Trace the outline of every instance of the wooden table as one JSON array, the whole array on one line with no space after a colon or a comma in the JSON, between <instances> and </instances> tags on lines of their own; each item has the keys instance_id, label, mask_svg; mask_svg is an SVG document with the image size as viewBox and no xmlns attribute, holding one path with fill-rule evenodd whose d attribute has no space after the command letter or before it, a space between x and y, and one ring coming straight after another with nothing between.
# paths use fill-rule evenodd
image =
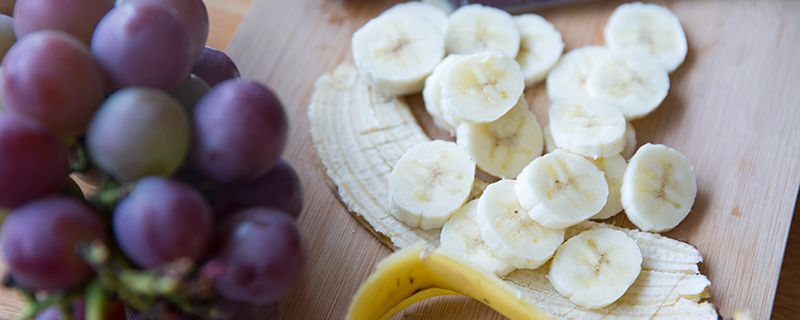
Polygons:
<instances>
[{"instance_id":1,"label":"wooden table","mask_svg":"<svg viewBox=\"0 0 800 320\"><path fill-rule=\"evenodd\" d=\"M359 24L348 19L363 19L367 12L375 12L388 5L387 1L329 0L325 1L295 1L262 0L254 2L251 15L245 19L244 28L233 42L230 51L242 68L245 76L265 81L277 89L287 106L296 109L291 112L294 128L292 138L294 142L287 152L288 159L301 166L301 175L307 189L319 190L307 184L324 184L310 149L307 135L305 114L310 84L303 84L300 90L293 88L298 79L313 78L317 75L294 74L303 70L292 70L297 64L281 68L280 64L290 59L284 52L303 48L303 42L286 34L295 32L287 22L296 21L307 11L324 10L327 14L324 21L304 20L315 27L342 28L344 36ZM369 274L376 260L388 254L389 250L380 245L336 204L332 202L325 196L308 195L306 206L307 210L300 221L309 246L310 263L301 284L281 305L282 317L288 319L312 318L317 319L339 319L357 285ZM800 224L800 208L795 206L793 224L787 244L772 315L776 319L795 319L800 312ZM226 48L249 7L251 0L206 0L212 21L209 45L219 48ZM491 314L491 310L466 298L455 297L440 299L422 304L404 313L402 317L411 319L438 318L444 314L453 319L482 319L484 314ZM339 47L322 45L308 49L326 53L317 55L320 61L308 61L322 71L320 65L331 66L347 57L347 52ZM21 305L15 294L5 291L0 293L0 319L10 319L18 315ZM264 22L283 27L274 30L259 28ZM786 42L797 39L797 32L782 35ZM744 294L762 298L770 292L751 292ZM798 7L794 6L790 11L797 20ZM719 293L715 292L715 298L720 299ZM763 310L759 315L767 318ZM720 21L708 21L713 25Z\"/></svg>"}]
</instances>

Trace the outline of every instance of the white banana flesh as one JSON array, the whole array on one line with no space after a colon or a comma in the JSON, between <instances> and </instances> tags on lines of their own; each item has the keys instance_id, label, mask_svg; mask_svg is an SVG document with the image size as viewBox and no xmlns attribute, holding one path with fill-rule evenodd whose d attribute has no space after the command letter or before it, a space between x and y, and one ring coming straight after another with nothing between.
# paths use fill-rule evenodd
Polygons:
<instances>
[{"instance_id":1,"label":"white banana flesh","mask_svg":"<svg viewBox=\"0 0 800 320\"><path fill-rule=\"evenodd\" d=\"M519 176L514 190L521 206L527 211L530 218L545 227L556 229L564 229L588 219L598 213L605 205L609 194L608 187L603 173L590 161L583 157L561 150L557 150L532 161L529 165L525 167Z\"/></svg>"},{"instance_id":2,"label":"white banana flesh","mask_svg":"<svg viewBox=\"0 0 800 320\"><path fill-rule=\"evenodd\" d=\"M634 50L615 50L613 56L597 65L588 77L586 84L590 96L609 101L618 107L628 120L639 119L653 112L663 101L666 97L670 88L669 75L649 54Z\"/></svg>"},{"instance_id":3,"label":"white banana flesh","mask_svg":"<svg viewBox=\"0 0 800 320\"><path fill-rule=\"evenodd\" d=\"M618 300L631 286L640 274L643 258L640 249L632 238L620 231L604 228L600 228L582 232L566 241L557 251L551 264L548 277L555 290L577 305L591 309L595 309L605 307Z\"/></svg>"},{"instance_id":4,"label":"white banana flesh","mask_svg":"<svg viewBox=\"0 0 800 320\"><path fill-rule=\"evenodd\" d=\"M671 72L678 68L684 61L688 51L687 39L680 22L676 15L666 8L655 4L630 3L621 5L611 14L604 31L605 41L608 47L622 49L634 49L643 50L653 55L664 69Z\"/></svg>"},{"instance_id":5,"label":"white banana flesh","mask_svg":"<svg viewBox=\"0 0 800 320\"><path fill-rule=\"evenodd\" d=\"M423 87L425 79L443 58L445 51L444 33L437 26L422 15L407 11L401 11L390 14L378 16L368 22L352 35L352 51L354 60L358 69L365 74L374 86L389 95L401 95L420 92Z\"/></svg>"},{"instance_id":6,"label":"white banana flesh","mask_svg":"<svg viewBox=\"0 0 800 320\"><path fill-rule=\"evenodd\" d=\"M528 269L536 269L550 259L564 239L564 231L560 229L551 229L543 226L528 217L525 211L520 204L514 192L516 182L512 180L501 180L487 186L482 195L478 200L478 223L480 227L482 237L489 248L493 252L502 260L517 268Z\"/></svg>"},{"instance_id":7,"label":"white banana flesh","mask_svg":"<svg viewBox=\"0 0 800 320\"><path fill-rule=\"evenodd\" d=\"M642 146L630 160L628 167L624 175L621 190L621 198L627 217L641 230L653 232L664 232L672 229L685 219L694 203L697 192L696 178L688 158L676 150L663 145L649 143Z\"/></svg>"},{"instance_id":8,"label":"white banana flesh","mask_svg":"<svg viewBox=\"0 0 800 320\"><path fill-rule=\"evenodd\" d=\"M591 219L601 220L610 218L622 211L621 198L621 185L623 177L627 167L627 163L622 155L618 154L613 156L591 160L604 174L608 189L608 197L605 205L598 213L591 217Z\"/></svg>"},{"instance_id":9,"label":"white banana flesh","mask_svg":"<svg viewBox=\"0 0 800 320\"><path fill-rule=\"evenodd\" d=\"M546 80L548 97L552 101L577 97L589 96L586 86L586 82L590 74L595 67L606 59L611 56L612 50L602 46L586 46L588 47L577 48L566 53L548 75Z\"/></svg>"},{"instance_id":10,"label":"white banana flesh","mask_svg":"<svg viewBox=\"0 0 800 320\"><path fill-rule=\"evenodd\" d=\"M445 224L441 230L439 250L445 253L465 261L481 269L495 274L502 277L513 271L515 268L509 264L497 258L484 242L482 238L477 215L478 200L472 200L455 212Z\"/></svg>"},{"instance_id":11,"label":"white banana flesh","mask_svg":"<svg viewBox=\"0 0 800 320\"><path fill-rule=\"evenodd\" d=\"M475 163L464 150L454 143L438 140L416 145L408 150L395 165L389 177L389 192L391 207L391 213L399 220L410 226L425 229L441 228L452 213L465 203L471 191L475 175Z\"/></svg>"},{"instance_id":12,"label":"white banana flesh","mask_svg":"<svg viewBox=\"0 0 800 320\"><path fill-rule=\"evenodd\" d=\"M457 55L453 54L448 56L435 68L430 76L426 79L422 95L426 110L431 116L436 126L449 132L453 136L457 128L462 122L450 112L444 109L444 105L442 102L441 80L445 70L451 66L456 61L465 55Z\"/></svg>"},{"instance_id":13,"label":"white banana flesh","mask_svg":"<svg viewBox=\"0 0 800 320\"><path fill-rule=\"evenodd\" d=\"M536 117L529 109L525 98L521 97L516 106L506 114L497 120L489 123L475 124L465 123L458 127L457 134L457 144L465 148L476 162L478 168L494 176L504 178L516 178L523 168L534 159L542 154L543 146L543 135L541 127Z\"/></svg>"},{"instance_id":14,"label":"white banana flesh","mask_svg":"<svg viewBox=\"0 0 800 320\"><path fill-rule=\"evenodd\" d=\"M548 125L544 128L543 132L545 143L545 153L550 153L558 149L552 136L549 125Z\"/></svg>"},{"instance_id":15,"label":"white banana flesh","mask_svg":"<svg viewBox=\"0 0 800 320\"><path fill-rule=\"evenodd\" d=\"M443 112L450 112L457 118L465 122L480 123L495 121L509 111L519 100L523 93L524 87L524 78L517 62L508 56L497 52L480 52L459 58L443 71L441 82Z\"/></svg>"},{"instance_id":16,"label":"white banana flesh","mask_svg":"<svg viewBox=\"0 0 800 320\"><path fill-rule=\"evenodd\" d=\"M531 86L538 83L543 80L552 67L557 63L564 49L564 44L560 32L549 22L540 16L533 14L522 14L513 18L519 30L521 38L520 48L516 58L522 69L525 79L526 86Z\"/></svg>"},{"instance_id":17,"label":"white banana flesh","mask_svg":"<svg viewBox=\"0 0 800 320\"><path fill-rule=\"evenodd\" d=\"M423 17L435 25L442 34L446 33L448 17L447 12L440 8L432 4L418 1L411 1L409 2L400 3L391 7L382 13L382 15L400 14L401 16L418 15Z\"/></svg>"},{"instance_id":18,"label":"white banana flesh","mask_svg":"<svg viewBox=\"0 0 800 320\"><path fill-rule=\"evenodd\" d=\"M521 43L520 33L511 15L504 11L493 7L472 4L460 7L450 15L446 35L446 47L448 53L463 54L469 54L486 51L496 51L513 58L517 56Z\"/></svg>"},{"instance_id":19,"label":"white banana flesh","mask_svg":"<svg viewBox=\"0 0 800 320\"><path fill-rule=\"evenodd\" d=\"M635 129L631 123L627 121L624 137L625 141L625 145L623 150L621 154L627 159L631 158L637 149L637 138Z\"/></svg>"},{"instance_id":20,"label":"white banana flesh","mask_svg":"<svg viewBox=\"0 0 800 320\"><path fill-rule=\"evenodd\" d=\"M550 126L551 133L555 143L559 148L591 158L608 157L623 152L625 141L624 136L626 128L626 122L624 116L614 105L602 100L590 98L574 98L554 101L549 110Z\"/></svg>"}]
</instances>

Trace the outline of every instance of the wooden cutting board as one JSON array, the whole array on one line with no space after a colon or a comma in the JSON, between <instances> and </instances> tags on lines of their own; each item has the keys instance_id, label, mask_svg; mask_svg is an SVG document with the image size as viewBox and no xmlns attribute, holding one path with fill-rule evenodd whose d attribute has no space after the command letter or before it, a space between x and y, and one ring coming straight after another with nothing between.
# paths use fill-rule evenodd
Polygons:
<instances>
[{"instance_id":1,"label":"wooden cutting board","mask_svg":"<svg viewBox=\"0 0 800 320\"><path fill-rule=\"evenodd\" d=\"M665 103L652 115L635 123L640 142L664 143L684 152L693 162L699 185L699 196L690 217L667 235L693 243L707 258L701 269L712 281L712 295L723 316L731 317L736 308L751 309L755 319L769 318L800 178L800 61L800 1L764 1L758 2L660 1L678 15L686 31L690 49L686 62L671 77L672 89ZM392 1L323 0L256 0L228 49L247 77L266 82L278 92L292 119L291 142L285 155L299 169L306 191L305 211L299 221L306 239L309 260L300 285L281 304L282 319L341 319L354 292L380 259L391 253L348 214L328 186L312 147L308 131L307 109L316 78L350 57L350 36L364 22L391 5ZM609 14L620 2L602 2L539 12L561 31L568 49L602 42L602 29ZM493 311L465 298L448 298L420 304L402 314L405 318L474 319L499 318ZM529 101L542 122L546 122L547 98L542 84L528 91ZM414 96L409 100L419 108L420 99Z\"/></svg>"}]
</instances>

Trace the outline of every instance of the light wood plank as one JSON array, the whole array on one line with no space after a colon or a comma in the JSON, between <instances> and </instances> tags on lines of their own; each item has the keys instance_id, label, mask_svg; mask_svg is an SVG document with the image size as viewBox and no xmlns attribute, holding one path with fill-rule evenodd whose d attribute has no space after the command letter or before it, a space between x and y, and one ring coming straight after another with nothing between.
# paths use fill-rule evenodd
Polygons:
<instances>
[{"instance_id":1,"label":"light wood plank","mask_svg":"<svg viewBox=\"0 0 800 320\"><path fill-rule=\"evenodd\" d=\"M800 148L798 144L800 111L796 106L800 93L795 88L800 72L800 65L794 57L800 45L787 39L800 38L800 2L664 2L682 19L692 48L687 62L672 77L673 89L664 105L653 115L635 123L641 141L664 143L679 149L692 159L698 176L700 194L693 213L681 226L668 234L698 246L707 258L702 270L711 277L714 298L724 315L731 316L735 308L750 308L757 318L767 318L770 313L800 175ZM349 39L355 29L389 5L388 1L343 1L303 0L293 2L266 0L255 2L229 49L247 77L263 81L276 89L289 111L293 123L292 138L286 157L300 169L307 196L306 210L300 220L309 248L309 264L301 284L282 304L282 316L286 318L341 318L350 297L375 263L389 253L348 215L327 186L310 146L306 113L315 78L349 57ZM602 28L609 13L618 3L606 2L542 12L563 32L568 48L602 43ZM465 307L474 312L469 318L482 319L494 313L470 303L436 303L424 303L406 312L409 316L423 314L431 318L449 318L444 311ZM532 107L542 121L546 121L547 100L540 85L528 94Z\"/></svg>"}]
</instances>

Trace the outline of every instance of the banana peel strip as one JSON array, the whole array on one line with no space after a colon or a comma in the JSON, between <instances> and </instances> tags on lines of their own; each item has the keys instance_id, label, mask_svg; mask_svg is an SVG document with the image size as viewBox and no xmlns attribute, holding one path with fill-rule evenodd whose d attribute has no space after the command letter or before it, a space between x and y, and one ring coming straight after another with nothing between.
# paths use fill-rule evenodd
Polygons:
<instances>
[{"instance_id":1,"label":"banana peel strip","mask_svg":"<svg viewBox=\"0 0 800 320\"><path fill-rule=\"evenodd\" d=\"M366 79L349 62L318 78L309 110L312 141L332 188L354 217L387 246L399 251L379 264L375 271L362 286L351 305L349 319L376 319L399 312L402 308L428 297L455 292L471 296L513 319L536 319L548 316L567 319L718 319L715 307L708 301L710 281L699 272L698 264L703 260L697 249L688 244L656 234L621 228L606 224L587 221L567 230L567 237L592 228L611 228L622 230L635 239L643 254L642 273L623 297L610 306L600 309L587 309L577 306L556 292L547 280L548 264L535 270L519 269L501 279L492 274L475 270L466 262L450 263L456 259L437 252L431 253L426 247L434 248L439 246L439 230L425 230L409 227L395 219L389 212L388 177L395 162L412 146L430 140L419 125L402 97L387 96L371 88ZM378 286L373 284L391 284L404 275L396 273L404 269L391 267L394 262L422 272L426 278L417 278L417 285ZM481 193L486 183L476 179L473 198Z\"/></svg>"}]
</instances>

